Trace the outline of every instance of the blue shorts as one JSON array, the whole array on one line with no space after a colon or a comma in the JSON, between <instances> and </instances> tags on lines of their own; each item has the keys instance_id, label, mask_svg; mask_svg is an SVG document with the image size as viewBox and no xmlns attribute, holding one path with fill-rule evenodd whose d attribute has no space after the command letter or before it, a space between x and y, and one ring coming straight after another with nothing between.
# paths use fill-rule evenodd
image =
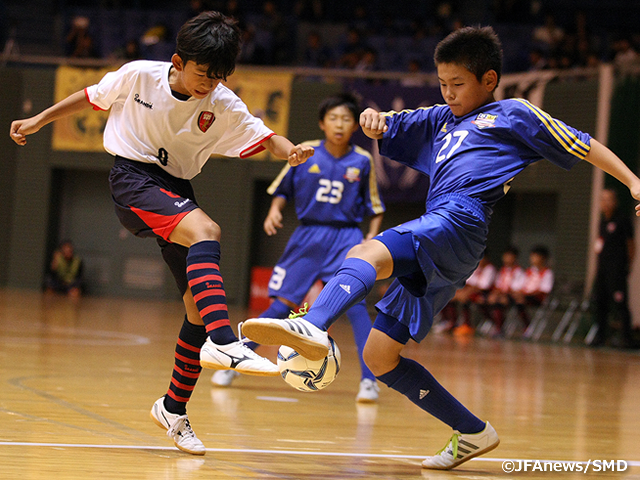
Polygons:
<instances>
[{"instance_id":1,"label":"blue shorts","mask_svg":"<svg viewBox=\"0 0 640 480\"><path fill-rule=\"evenodd\" d=\"M283 298L295 304L299 304L313 285L319 279L326 283L332 277L342 264L350 248L360 243L363 238L362 232L357 226L349 227L337 227L325 225L304 225L297 228L289 240L283 254L274 268L269 284L269 296Z\"/></svg>"},{"instance_id":2,"label":"blue shorts","mask_svg":"<svg viewBox=\"0 0 640 480\"><path fill-rule=\"evenodd\" d=\"M432 325L433 317L453 298L455 291L463 286L466 280L474 271L483 255L488 231L488 215L480 203L468 197L456 194L450 194L430 201L427 205L427 213L416 219L391 229L392 234L383 233L375 238L386 245L394 259L394 275L398 275L376 307L384 315L394 318L407 327L411 338L418 342L426 336ZM388 318L374 323L374 328L389 334L389 322ZM412 267L411 256L407 249L412 247L419 269ZM395 258L401 259L396 267ZM411 242L407 241L406 235L410 235Z\"/></svg>"},{"instance_id":3,"label":"blue shorts","mask_svg":"<svg viewBox=\"0 0 640 480\"><path fill-rule=\"evenodd\" d=\"M169 235L184 216L198 207L191 183L187 180L174 177L157 165L135 161L116 156L109 178L110 187L116 213L122 225L137 237L155 237L162 250L162 254L173 275L182 296L188 288L186 272L186 262L187 248L168 241Z\"/></svg>"}]
</instances>

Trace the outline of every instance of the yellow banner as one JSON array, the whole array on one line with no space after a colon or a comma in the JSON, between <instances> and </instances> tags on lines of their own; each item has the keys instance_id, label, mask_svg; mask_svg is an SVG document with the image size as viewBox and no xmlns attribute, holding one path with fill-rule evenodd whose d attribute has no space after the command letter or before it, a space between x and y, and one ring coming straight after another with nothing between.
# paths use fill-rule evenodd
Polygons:
<instances>
[{"instance_id":1,"label":"yellow banner","mask_svg":"<svg viewBox=\"0 0 640 480\"><path fill-rule=\"evenodd\" d=\"M288 123L293 75L289 73L271 72L260 72L244 70L240 68L227 80L226 85L240 97L253 115L262 119L266 126L279 135L286 136L288 131ZM251 157L253 159L265 159L268 154L265 152Z\"/></svg>"},{"instance_id":2,"label":"yellow banner","mask_svg":"<svg viewBox=\"0 0 640 480\"><path fill-rule=\"evenodd\" d=\"M108 116L108 112L86 109L72 116L57 120L53 125L52 147L54 150L75 151L98 152L104 151L102 137ZM117 67L94 69L65 66L61 66L56 70L55 91L54 102L59 102L73 93L81 90L88 86L98 83L107 72L116 70Z\"/></svg>"}]
</instances>

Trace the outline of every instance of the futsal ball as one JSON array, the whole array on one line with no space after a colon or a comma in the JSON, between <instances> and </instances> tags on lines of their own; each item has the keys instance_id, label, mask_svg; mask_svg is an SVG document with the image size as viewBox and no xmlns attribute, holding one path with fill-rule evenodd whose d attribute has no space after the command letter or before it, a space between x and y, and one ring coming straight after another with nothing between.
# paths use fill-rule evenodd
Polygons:
<instances>
[{"instance_id":1,"label":"futsal ball","mask_svg":"<svg viewBox=\"0 0 640 480\"><path fill-rule=\"evenodd\" d=\"M340 371L341 355L337 345L333 339L329 336L330 348L326 357L320 360L314 361L308 359L302 356L292 348L285 346L281 346L278 352L277 359L277 364L282 377L291 386L301 391L308 392L320 390L332 383Z\"/></svg>"}]
</instances>

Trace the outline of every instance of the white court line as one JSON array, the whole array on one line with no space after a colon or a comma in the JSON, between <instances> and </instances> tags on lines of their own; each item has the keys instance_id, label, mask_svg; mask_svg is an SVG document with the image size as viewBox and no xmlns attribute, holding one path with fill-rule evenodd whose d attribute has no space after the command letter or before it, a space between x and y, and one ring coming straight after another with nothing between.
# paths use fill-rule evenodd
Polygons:
<instances>
[{"instance_id":1,"label":"white court line","mask_svg":"<svg viewBox=\"0 0 640 480\"><path fill-rule=\"evenodd\" d=\"M289 450L242 449L212 448L207 448L207 452L244 453L315 456L323 456L367 458L410 459L422 460L426 456L385 454L363 453L321 452L316 452ZM0 442L0 446L21 446L44 447L71 448L106 449L151 450L170 450L179 451L176 447L166 446L105 445L91 444L74 444L52 443L24 442ZM527 461L533 461L563 463L587 463L573 460L509 459L505 458L477 457L470 461L499 462L510 461L514 462ZM629 467L640 467L640 461L634 461L626 460Z\"/></svg>"}]
</instances>

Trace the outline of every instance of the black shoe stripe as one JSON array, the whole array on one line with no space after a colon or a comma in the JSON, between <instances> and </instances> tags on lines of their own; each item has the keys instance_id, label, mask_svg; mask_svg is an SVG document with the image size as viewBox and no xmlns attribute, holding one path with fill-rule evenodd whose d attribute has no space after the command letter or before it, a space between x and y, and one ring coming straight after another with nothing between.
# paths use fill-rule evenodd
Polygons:
<instances>
[{"instance_id":1,"label":"black shoe stripe","mask_svg":"<svg viewBox=\"0 0 640 480\"><path fill-rule=\"evenodd\" d=\"M460 439L458 441L459 444L462 444L474 450L477 450L479 447L464 440Z\"/></svg>"},{"instance_id":2,"label":"black shoe stripe","mask_svg":"<svg viewBox=\"0 0 640 480\"><path fill-rule=\"evenodd\" d=\"M458 451L467 454L471 453L471 451L461 447L462 446L458 445Z\"/></svg>"},{"instance_id":3,"label":"black shoe stripe","mask_svg":"<svg viewBox=\"0 0 640 480\"><path fill-rule=\"evenodd\" d=\"M294 322L300 327L298 328L303 329L310 338L312 335L310 331L304 324L304 323L297 321L299 322ZM299 332L302 333L302 331Z\"/></svg>"},{"instance_id":4,"label":"black shoe stripe","mask_svg":"<svg viewBox=\"0 0 640 480\"><path fill-rule=\"evenodd\" d=\"M285 321L289 327L289 329L295 332L302 334L302 332L300 328L297 323L287 320L285 320Z\"/></svg>"}]
</instances>

